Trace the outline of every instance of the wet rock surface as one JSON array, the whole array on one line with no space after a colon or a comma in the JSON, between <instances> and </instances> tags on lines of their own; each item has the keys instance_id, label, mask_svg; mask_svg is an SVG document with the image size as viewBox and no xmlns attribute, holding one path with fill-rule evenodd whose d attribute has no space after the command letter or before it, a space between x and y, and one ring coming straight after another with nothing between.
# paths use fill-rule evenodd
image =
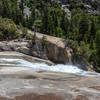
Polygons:
<instances>
[{"instance_id":1,"label":"wet rock surface","mask_svg":"<svg viewBox=\"0 0 100 100\"><path fill-rule=\"evenodd\" d=\"M3 64L2 66L2 60L0 60L0 100L100 100L100 76L98 75L91 76L75 74L69 73L54 72L52 71L40 70L28 69L25 65L25 70L21 69L23 66L24 69L24 66L15 65L17 64L12 65L13 70L7 65L5 65L9 63L7 61L4 66ZM0 55L1 59L3 56L4 58L9 56L9 57L15 57L16 59L15 55L19 58L20 58L24 56L24 60L26 58L25 55L22 54L12 53L12 56L11 55L11 53L7 55L7 53L1 53ZM32 62L33 62L32 58L31 61ZM27 58L26 60L28 60ZM19 70L20 68L21 70Z\"/></svg>"},{"instance_id":2,"label":"wet rock surface","mask_svg":"<svg viewBox=\"0 0 100 100\"><path fill-rule=\"evenodd\" d=\"M32 71L34 72L23 72L19 73L19 72L6 75L7 74L0 75L0 100L100 100L100 78L86 77L81 76L72 74L61 73L49 72L48 71L40 73L36 72Z\"/></svg>"}]
</instances>

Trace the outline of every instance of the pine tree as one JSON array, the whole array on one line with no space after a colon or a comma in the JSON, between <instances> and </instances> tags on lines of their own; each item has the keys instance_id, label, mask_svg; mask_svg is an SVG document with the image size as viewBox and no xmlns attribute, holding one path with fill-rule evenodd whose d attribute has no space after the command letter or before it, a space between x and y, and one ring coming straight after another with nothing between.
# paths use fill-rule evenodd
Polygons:
<instances>
[{"instance_id":1,"label":"pine tree","mask_svg":"<svg viewBox=\"0 0 100 100\"><path fill-rule=\"evenodd\" d=\"M79 27L80 25L79 30L80 34L84 34L88 33L89 29L89 21L87 17L89 16L84 13L82 16L81 21L80 19Z\"/></svg>"},{"instance_id":2,"label":"pine tree","mask_svg":"<svg viewBox=\"0 0 100 100\"><path fill-rule=\"evenodd\" d=\"M63 31L64 31L66 35L68 34L69 22L69 21L65 14L63 12L61 23L61 27Z\"/></svg>"},{"instance_id":3,"label":"pine tree","mask_svg":"<svg viewBox=\"0 0 100 100\"><path fill-rule=\"evenodd\" d=\"M100 29L99 31L97 31L95 40L96 46L96 50L97 60L97 64L100 68Z\"/></svg>"},{"instance_id":4,"label":"pine tree","mask_svg":"<svg viewBox=\"0 0 100 100\"><path fill-rule=\"evenodd\" d=\"M20 5L19 6L21 10L23 15L24 15L24 0L21 0Z\"/></svg>"},{"instance_id":5,"label":"pine tree","mask_svg":"<svg viewBox=\"0 0 100 100\"><path fill-rule=\"evenodd\" d=\"M45 7L44 11L44 15L42 19L42 31L43 33L47 33L48 35L48 24L49 18L48 20L49 12L47 7Z\"/></svg>"},{"instance_id":6,"label":"pine tree","mask_svg":"<svg viewBox=\"0 0 100 100\"><path fill-rule=\"evenodd\" d=\"M91 25L90 36L93 36L91 37L95 38L96 30L97 32L96 25L97 24L94 18L93 19Z\"/></svg>"},{"instance_id":7,"label":"pine tree","mask_svg":"<svg viewBox=\"0 0 100 100\"><path fill-rule=\"evenodd\" d=\"M81 35L81 39L79 40L82 40L85 35L86 42L87 40L88 36L87 38L89 31L89 22L88 15L85 13L83 13L82 17L79 24L79 32Z\"/></svg>"}]
</instances>

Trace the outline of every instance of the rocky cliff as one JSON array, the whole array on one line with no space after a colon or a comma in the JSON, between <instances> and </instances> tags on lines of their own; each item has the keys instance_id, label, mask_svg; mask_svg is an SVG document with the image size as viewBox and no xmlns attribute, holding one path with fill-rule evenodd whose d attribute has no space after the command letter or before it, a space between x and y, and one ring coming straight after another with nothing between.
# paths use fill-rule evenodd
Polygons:
<instances>
[{"instance_id":1,"label":"rocky cliff","mask_svg":"<svg viewBox=\"0 0 100 100\"><path fill-rule=\"evenodd\" d=\"M0 51L16 51L26 54L30 55L44 59L48 59L55 62L60 63L71 63L71 51L73 50L69 49L71 48L65 47L65 43L63 42L66 42L62 39L50 36L45 35L45 36L41 34L37 33L36 36L35 43L33 43L33 40L28 40L22 39L18 40L6 41L0 42ZM45 37L46 37L46 40L42 38ZM33 33L32 33L33 35L35 34Z\"/></svg>"}]
</instances>

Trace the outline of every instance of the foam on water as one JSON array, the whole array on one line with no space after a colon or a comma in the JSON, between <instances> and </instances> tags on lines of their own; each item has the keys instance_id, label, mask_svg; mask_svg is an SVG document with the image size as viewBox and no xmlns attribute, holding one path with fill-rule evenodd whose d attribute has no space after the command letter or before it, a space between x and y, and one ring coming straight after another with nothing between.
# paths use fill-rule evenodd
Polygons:
<instances>
[{"instance_id":1,"label":"foam on water","mask_svg":"<svg viewBox=\"0 0 100 100\"><path fill-rule=\"evenodd\" d=\"M20 67L20 70L24 69L23 70L25 69L25 71L27 67L28 69L41 70L46 70L60 72L68 72L71 73L69 72L73 73L77 73L83 71L81 70L75 66L71 65L65 65L61 64L55 65L50 66L44 63L35 63L29 62L25 60L21 59L14 59L0 58L0 65L12 65L16 67L18 67L16 66ZM13 64L15 62L18 64Z\"/></svg>"},{"instance_id":2,"label":"foam on water","mask_svg":"<svg viewBox=\"0 0 100 100\"><path fill-rule=\"evenodd\" d=\"M96 73L88 72L78 68L77 66L69 65L59 64L50 66L44 63L34 63L21 59L14 59L8 58L10 59L6 58L0 58L0 65L5 65L5 66L9 65L13 67L1 68L0 71L10 71L10 72L14 71L12 72L16 71L14 72L21 71L32 70L39 71L43 70L52 71L59 72L72 73L84 75L92 76L99 75ZM16 62L18 64L13 64Z\"/></svg>"}]
</instances>

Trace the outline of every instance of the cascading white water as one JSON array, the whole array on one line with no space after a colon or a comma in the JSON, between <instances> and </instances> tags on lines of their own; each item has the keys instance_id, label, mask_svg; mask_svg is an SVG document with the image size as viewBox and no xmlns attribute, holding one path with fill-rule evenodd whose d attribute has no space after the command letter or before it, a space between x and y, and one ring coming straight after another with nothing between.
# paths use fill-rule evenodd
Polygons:
<instances>
[{"instance_id":1,"label":"cascading white water","mask_svg":"<svg viewBox=\"0 0 100 100\"><path fill-rule=\"evenodd\" d=\"M26 71L30 70L31 72L31 70L38 71L44 70L51 71L59 72L70 73L78 74L82 75L91 76L95 76L99 75L96 73L88 72L78 68L77 66L69 65L59 64L50 66L44 63L34 63L21 59L17 58L19 59L4 58L0 58L0 66L8 66L10 67L2 68L0 70L2 72L9 72L7 71L11 72Z\"/></svg>"},{"instance_id":2,"label":"cascading white water","mask_svg":"<svg viewBox=\"0 0 100 100\"><path fill-rule=\"evenodd\" d=\"M35 63L29 62L25 60L21 59L14 59L0 58L0 65L12 66L11 67L12 67L12 69L14 68L15 69L14 67L16 67L17 69L15 70L12 70L14 71L19 71L17 70L19 67L21 68L18 70L28 70L29 68L29 70L32 69L37 71L42 70L46 70L59 72L63 72L76 73L83 71L81 70L75 66L69 65L65 65L61 64L55 65L50 66L44 63ZM0 71L2 71L7 70L8 72L8 69L8 68L4 69L1 69ZM9 71L12 71L11 69L9 69ZM13 68L12 65L13 66L14 66Z\"/></svg>"}]
</instances>

